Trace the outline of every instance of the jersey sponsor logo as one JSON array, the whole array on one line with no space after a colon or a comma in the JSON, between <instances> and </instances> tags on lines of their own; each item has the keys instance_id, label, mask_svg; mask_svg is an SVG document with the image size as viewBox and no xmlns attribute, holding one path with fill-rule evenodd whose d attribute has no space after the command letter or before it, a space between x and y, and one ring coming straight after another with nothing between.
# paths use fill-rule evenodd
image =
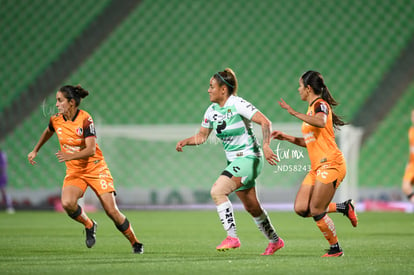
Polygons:
<instances>
[{"instance_id":1,"label":"jersey sponsor logo","mask_svg":"<svg viewBox=\"0 0 414 275\"><path fill-rule=\"evenodd\" d=\"M226 127L227 126L226 121L222 121L222 123L220 123L217 125L216 132L219 134L223 133L222 132Z\"/></svg>"},{"instance_id":2,"label":"jersey sponsor logo","mask_svg":"<svg viewBox=\"0 0 414 275\"><path fill-rule=\"evenodd\" d=\"M69 153L73 153L78 152L84 147L78 146L72 146L67 144L63 144L62 146L65 152Z\"/></svg>"},{"instance_id":3,"label":"jersey sponsor logo","mask_svg":"<svg viewBox=\"0 0 414 275\"><path fill-rule=\"evenodd\" d=\"M326 114L328 114L328 108L326 104L322 103L321 103L319 107L320 107L320 110Z\"/></svg>"},{"instance_id":4,"label":"jersey sponsor logo","mask_svg":"<svg viewBox=\"0 0 414 275\"><path fill-rule=\"evenodd\" d=\"M234 137L230 136L228 137L226 137L222 138L222 142L225 143L231 143L234 139Z\"/></svg>"},{"instance_id":5,"label":"jersey sponsor logo","mask_svg":"<svg viewBox=\"0 0 414 275\"><path fill-rule=\"evenodd\" d=\"M62 133L62 128L60 127L56 129L56 133L59 135L63 134Z\"/></svg>"},{"instance_id":6,"label":"jersey sponsor logo","mask_svg":"<svg viewBox=\"0 0 414 275\"><path fill-rule=\"evenodd\" d=\"M212 117L212 120L215 121L219 122L223 121L227 119L229 119L234 115L231 109L228 109L226 114L222 114L218 112L215 112Z\"/></svg>"},{"instance_id":7,"label":"jersey sponsor logo","mask_svg":"<svg viewBox=\"0 0 414 275\"><path fill-rule=\"evenodd\" d=\"M306 133L304 136L305 143L307 144L311 142L316 140L314 136L314 133L312 132L308 132L310 133Z\"/></svg>"},{"instance_id":8,"label":"jersey sponsor logo","mask_svg":"<svg viewBox=\"0 0 414 275\"><path fill-rule=\"evenodd\" d=\"M94 124L92 122L89 126L90 132L92 135L96 135L95 130Z\"/></svg>"},{"instance_id":9,"label":"jersey sponsor logo","mask_svg":"<svg viewBox=\"0 0 414 275\"><path fill-rule=\"evenodd\" d=\"M227 225L225 229L228 230L231 228L234 228L236 226L234 222L234 219L233 214L228 207L225 211L225 215L224 219L221 219L222 224L224 225L228 224Z\"/></svg>"},{"instance_id":10,"label":"jersey sponsor logo","mask_svg":"<svg viewBox=\"0 0 414 275\"><path fill-rule=\"evenodd\" d=\"M214 113L212 117L213 121L215 121L219 122L223 121L226 117L220 113Z\"/></svg>"}]
</instances>

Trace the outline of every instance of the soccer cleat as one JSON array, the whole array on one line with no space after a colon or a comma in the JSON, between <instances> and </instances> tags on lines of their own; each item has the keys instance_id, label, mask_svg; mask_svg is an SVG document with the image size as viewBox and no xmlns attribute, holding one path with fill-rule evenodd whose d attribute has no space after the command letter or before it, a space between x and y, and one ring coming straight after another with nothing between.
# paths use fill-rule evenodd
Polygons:
<instances>
[{"instance_id":1,"label":"soccer cleat","mask_svg":"<svg viewBox=\"0 0 414 275\"><path fill-rule=\"evenodd\" d=\"M93 247L96 241L96 237L97 223L93 220L92 219L93 225L90 229L85 228L86 234L86 246L89 248Z\"/></svg>"},{"instance_id":2,"label":"soccer cleat","mask_svg":"<svg viewBox=\"0 0 414 275\"><path fill-rule=\"evenodd\" d=\"M344 255L344 254L341 248L339 246L334 248L332 247L326 251L328 252L321 257L340 257Z\"/></svg>"},{"instance_id":3,"label":"soccer cleat","mask_svg":"<svg viewBox=\"0 0 414 275\"><path fill-rule=\"evenodd\" d=\"M345 204L346 206L344 215L346 215L349 219L350 220L353 227L357 227L358 221L357 215L355 209L354 203L352 199L351 199L345 202Z\"/></svg>"},{"instance_id":4,"label":"soccer cleat","mask_svg":"<svg viewBox=\"0 0 414 275\"><path fill-rule=\"evenodd\" d=\"M228 236L223 240L221 244L216 247L217 250L220 251L225 251L231 249L239 248L241 244L240 243L239 239L234 237Z\"/></svg>"},{"instance_id":5,"label":"soccer cleat","mask_svg":"<svg viewBox=\"0 0 414 275\"><path fill-rule=\"evenodd\" d=\"M143 254L144 252L144 247L142 243L137 242L132 245L133 249L133 253L139 254Z\"/></svg>"},{"instance_id":6,"label":"soccer cleat","mask_svg":"<svg viewBox=\"0 0 414 275\"><path fill-rule=\"evenodd\" d=\"M263 255L272 255L278 250L284 247L284 240L279 237L278 241L275 243L269 243L267 248L266 248L264 253L260 254Z\"/></svg>"}]
</instances>

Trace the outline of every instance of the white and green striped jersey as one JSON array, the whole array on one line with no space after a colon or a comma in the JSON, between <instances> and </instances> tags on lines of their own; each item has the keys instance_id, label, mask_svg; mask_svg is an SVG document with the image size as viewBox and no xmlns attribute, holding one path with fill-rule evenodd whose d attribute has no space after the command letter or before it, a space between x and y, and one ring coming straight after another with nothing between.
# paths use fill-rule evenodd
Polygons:
<instances>
[{"instance_id":1,"label":"white and green striped jersey","mask_svg":"<svg viewBox=\"0 0 414 275\"><path fill-rule=\"evenodd\" d=\"M243 98L231 95L228 99L223 107L221 107L216 103L211 104L205 112L204 119L201 125L203 127L215 130L217 137L222 141L226 155L228 161L232 161L237 157L251 155L260 157L262 154L259 144L253 132L251 119L258 110L250 103L244 100Z\"/></svg>"}]
</instances>

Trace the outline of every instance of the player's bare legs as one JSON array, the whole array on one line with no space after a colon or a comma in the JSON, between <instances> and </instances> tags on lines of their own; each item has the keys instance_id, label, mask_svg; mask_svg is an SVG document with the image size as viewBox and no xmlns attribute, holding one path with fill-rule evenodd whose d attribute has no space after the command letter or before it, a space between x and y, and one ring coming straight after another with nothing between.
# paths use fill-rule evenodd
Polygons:
<instances>
[{"instance_id":1,"label":"player's bare legs","mask_svg":"<svg viewBox=\"0 0 414 275\"><path fill-rule=\"evenodd\" d=\"M228 176L220 175L219 177L213 185L210 192L211 196L213 200L216 205L217 206L228 201L228 195L234 191L241 186L240 179L241 178L234 178L236 177L229 178Z\"/></svg>"},{"instance_id":2,"label":"player's bare legs","mask_svg":"<svg viewBox=\"0 0 414 275\"><path fill-rule=\"evenodd\" d=\"M294 209L296 213L300 216L305 217L311 217L309 206L310 205L310 201L312 194L313 190L313 186L311 185L303 185L303 183L297 193L294 205Z\"/></svg>"},{"instance_id":3,"label":"player's bare legs","mask_svg":"<svg viewBox=\"0 0 414 275\"><path fill-rule=\"evenodd\" d=\"M266 211L262 208L258 199L255 187L249 188L249 189L237 191L236 193L239 198L242 202L246 211L250 213L259 229L263 234L269 241L268 246L265 251L262 255L272 255L278 250L284 247L284 242L277 234L274 228Z\"/></svg>"},{"instance_id":4,"label":"player's bare legs","mask_svg":"<svg viewBox=\"0 0 414 275\"><path fill-rule=\"evenodd\" d=\"M403 180L402 185L402 190L405 195L406 195L410 202L414 204L414 197L413 186L414 182L409 181L405 180Z\"/></svg>"},{"instance_id":5,"label":"player's bare legs","mask_svg":"<svg viewBox=\"0 0 414 275\"><path fill-rule=\"evenodd\" d=\"M300 216L305 217L312 217L309 207L311 197L314 187L310 185L302 185L299 190L297 194L295 202L294 207L295 212ZM348 217L354 227L356 227L358 223L358 219L356 213L354 203L352 199L339 203L335 203L331 202L326 209L326 213L341 213Z\"/></svg>"},{"instance_id":6,"label":"player's bare legs","mask_svg":"<svg viewBox=\"0 0 414 275\"><path fill-rule=\"evenodd\" d=\"M339 245L337 236L335 226L331 218L327 215L326 210L336 191L334 187L333 183L326 184L316 180L312 195L310 199L309 208L311 214L318 227L323 234L325 238L330 244L330 248L326 254L322 257L335 257L342 256L343 252Z\"/></svg>"},{"instance_id":7,"label":"player's bare legs","mask_svg":"<svg viewBox=\"0 0 414 275\"><path fill-rule=\"evenodd\" d=\"M126 217L120 212L116 203L115 197L113 192L108 193L100 194L99 198L104 209L106 213L111 219L114 223L119 231L128 239L131 244L133 248L134 253L141 254L143 253L143 246L138 240L130 223Z\"/></svg>"},{"instance_id":8,"label":"player's bare legs","mask_svg":"<svg viewBox=\"0 0 414 275\"><path fill-rule=\"evenodd\" d=\"M68 186L63 187L62 191L61 200L62 206L70 217L78 222L83 224L85 226L86 238L86 245L89 249L95 244L96 240L96 232L97 224L92 220L86 214L78 203L79 198L83 197L83 190L76 186L66 185Z\"/></svg>"},{"instance_id":9,"label":"player's bare legs","mask_svg":"<svg viewBox=\"0 0 414 275\"><path fill-rule=\"evenodd\" d=\"M249 213L254 217L258 217L259 216L263 213L263 209L262 209L257 197L256 190L255 188L251 188L246 190L237 191L236 194L239 198L243 204L245 209Z\"/></svg>"},{"instance_id":10,"label":"player's bare legs","mask_svg":"<svg viewBox=\"0 0 414 275\"><path fill-rule=\"evenodd\" d=\"M326 184L316 181L312 192L312 196L310 198L309 204L309 208L311 216L314 216L322 213L326 211L327 207L333 198L334 195L336 190L335 189L332 183Z\"/></svg>"},{"instance_id":11,"label":"player's bare legs","mask_svg":"<svg viewBox=\"0 0 414 275\"><path fill-rule=\"evenodd\" d=\"M75 220L83 224L87 228L91 228L93 224L92 220L88 218L88 217L81 207L78 205L78 201L83 195L83 190L76 186L69 185L62 188L61 200L62 206L68 215Z\"/></svg>"},{"instance_id":12,"label":"player's bare legs","mask_svg":"<svg viewBox=\"0 0 414 275\"><path fill-rule=\"evenodd\" d=\"M240 247L240 242L237 236L236 224L232 204L228 198L228 195L237 189L241 184L239 179L237 182L226 175L220 175L212 187L210 193L213 200L216 206L219 217L222 223L223 227L227 234L226 238L221 244L216 247L217 250L222 251L226 250Z\"/></svg>"}]
</instances>

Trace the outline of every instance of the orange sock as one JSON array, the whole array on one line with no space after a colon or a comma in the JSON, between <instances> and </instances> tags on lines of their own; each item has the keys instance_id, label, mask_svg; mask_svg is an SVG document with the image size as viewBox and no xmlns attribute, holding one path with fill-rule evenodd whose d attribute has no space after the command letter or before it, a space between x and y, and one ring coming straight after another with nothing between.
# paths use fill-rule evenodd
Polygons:
<instances>
[{"instance_id":1,"label":"orange sock","mask_svg":"<svg viewBox=\"0 0 414 275\"><path fill-rule=\"evenodd\" d=\"M319 220L315 220L318 227L323 234L325 238L329 243L331 245L335 244L338 242L338 238L337 238L335 226L333 222L329 216L324 213L325 215L321 218Z\"/></svg>"},{"instance_id":2,"label":"orange sock","mask_svg":"<svg viewBox=\"0 0 414 275\"><path fill-rule=\"evenodd\" d=\"M332 202L330 203L329 204L327 210L328 213L333 213L337 211L337 204Z\"/></svg>"},{"instance_id":3,"label":"orange sock","mask_svg":"<svg viewBox=\"0 0 414 275\"><path fill-rule=\"evenodd\" d=\"M131 226L126 230L127 231L122 232L126 238L130 241L131 245L132 245L137 242L139 242Z\"/></svg>"},{"instance_id":4,"label":"orange sock","mask_svg":"<svg viewBox=\"0 0 414 275\"><path fill-rule=\"evenodd\" d=\"M129 222L128 219L125 219L124 223L120 225L117 225L118 230L121 231L124 236L130 241L131 245L132 245L137 242L139 242L134 232L132 227Z\"/></svg>"},{"instance_id":5,"label":"orange sock","mask_svg":"<svg viewBox=\"0 0 414 275\"><path fill-rule=\"evenodd\" d=\"M80 206L78 204L78 209L73 213L68 215L72 218L80 223L81 223L87 228L89 229L90 228L93 226L93 222L92 221L86 214Z\"/></svg>"}]
</instances>

